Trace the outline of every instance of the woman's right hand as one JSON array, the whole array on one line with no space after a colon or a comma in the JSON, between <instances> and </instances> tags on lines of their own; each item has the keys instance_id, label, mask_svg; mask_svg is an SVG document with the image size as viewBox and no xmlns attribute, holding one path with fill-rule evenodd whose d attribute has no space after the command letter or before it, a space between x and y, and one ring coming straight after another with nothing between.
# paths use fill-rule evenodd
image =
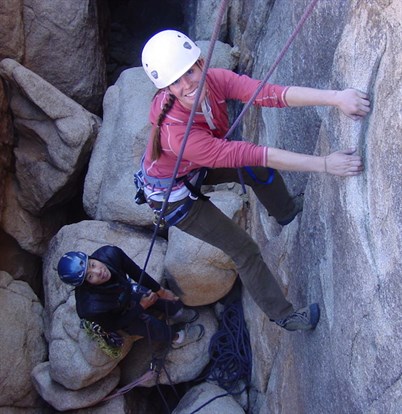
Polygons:
<instances>
[{"instance_id":1,"label":"woman's right hand","mask_svg":"<svg viewBox=\"0 0 402 414\"><path fill-rule=\"evenodd\" d=\"M360 174L364 169L361 157L358 155L354 155L356 148L350 148L334 152L329 155L324 157L324 171L330 174L341 176L354 176Z\"/></svg>"}]
</instances>

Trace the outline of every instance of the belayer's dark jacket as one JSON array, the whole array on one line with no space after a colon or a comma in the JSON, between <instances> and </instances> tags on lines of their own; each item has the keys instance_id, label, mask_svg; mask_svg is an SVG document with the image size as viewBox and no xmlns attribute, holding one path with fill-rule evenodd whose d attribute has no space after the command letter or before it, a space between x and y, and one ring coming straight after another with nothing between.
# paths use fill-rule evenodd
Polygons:
<instances>
[{"instance_id":1,"label":"belayer's dark jacket","mask_svg":"<svg viewBox=\"0 0 402 414\"><path fill-rule=\"evenodd\" d=\"M132 283L127 279L127 275L136 282L139 282L142 270L136 263L125 254L123 250L118 247L108 245L98 249L89 257L105 264L111 272L111 279L102 285L92 285L86 282L75 288L76 308L80 318L95 322L99 324L107 331L124 330L130 332L129 328L135 319L139 318L145 311L139 303L143 293L135 293L132 288ZM162 286L146 273L144 273L140 284L156 293Z\"/></svg>"}]
</instances>

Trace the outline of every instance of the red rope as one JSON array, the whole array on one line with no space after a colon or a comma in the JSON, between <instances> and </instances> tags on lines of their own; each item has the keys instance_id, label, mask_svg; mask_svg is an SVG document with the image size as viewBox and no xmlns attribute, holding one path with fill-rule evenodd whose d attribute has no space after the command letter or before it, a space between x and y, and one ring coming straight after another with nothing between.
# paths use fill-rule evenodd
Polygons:
<instances>
[{"instance_id":1,"label":"red rope","mask_svg":"<svg viewBox=\"0 0 402 414\"><path fill-rule=\"evenodd\" d=\"M101 402L104 402L114 398L122 395L126 393L135 387L153 378L155 374L155 371L151 370L147 370L142 376L123 387L115 391L114 393L107 396L102 399Z\"/></svg>"}]
</instances>

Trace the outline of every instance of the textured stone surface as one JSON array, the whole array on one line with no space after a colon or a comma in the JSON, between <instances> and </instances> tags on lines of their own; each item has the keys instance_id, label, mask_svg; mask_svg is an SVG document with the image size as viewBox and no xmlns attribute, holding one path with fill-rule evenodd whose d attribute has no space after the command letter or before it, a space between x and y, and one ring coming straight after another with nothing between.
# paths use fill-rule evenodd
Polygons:
<instances>
[{"instance_id":1,"label":"textured stone surface","mask_svg":"<svg viewBox=\"0 0 402 414\"><path fill-rule=\"evenodd\" d=\"M300 152L325 153L356 144L367 169L361 177L343 178L296 173L284 173L291 193L305 192L304 210L294 222L282 229L262 209L252 196L250 219L252 233L262 247L262 253L290 299L297 306L317 300L322 308L322 319L315 332L288 333L269 322L244 291L243 302L253 350L253 370L249 411L261 414L282 413L399 414L402 408L401 357L401 243L401 82L402 6L399 0L320 1L269 81L280 83L338 89L353 87L369 92L373 110L365 120L354 123L335 108L251 109L244 119L243 134L249 140ZM129 69L105 97L104 131L99 134L87 177L84 203L91 218L148 226L151 221L150 210L133 205L132 172L136 169L147 138L147 110L153 91L145 86L141 70ZM221 38L234 46L239 53L239 71L261 78L267 73L310 1L231 0L221 28ZM72 66L60 64L73 55L82 56L74 41L59 48L55 66L46 63L53 46L44 51L43 34L51 21L65 22L65 16L75 16L70 3L62 4L66 13L62 16L59 9L50 10L52 2L26 2L25 15L34 26L29 38L31 61L42 71L58 80L60 88L80 86L71 72L66 86L59 81L66 78L65 69ZM7 41L7 50L1 41L0 56L18 60L23 57L19 1L0 5L0 22L7 7L12 18L1 25L0 36ZM197 13L192 13L192 32L207 40L210 36L217 10L217 1L211 7L199 2ZM49 316L70 293L60 285L48 290ZM2 94L2 142L4 146L14 145L7 116L6 99ZM55 272L54 263L47 259L54 253L52 246L45 258L45 272ZM88 69L78 58L76 74L82 77ZM8 173L9 153L2 152L2 169ZM55 37L57 43L74 26L69 26ZM25 101L18 100L19 112L28 107ZM97 44L96 35L87 39L90 44ZM106 232L95 235L104 241ZM94 248L96 244L91 238L87 245ZM29 204L37 205L37 199L27 200ZM130 130L135 132L134 147ZM4 188L4 172L0 184ZM23 113L38 113L31 109ZM136 109L127 108L129 102Z\"/></svg>"},{"instance_id":2,"label":"textured stone surface","mask_svg":"<svg viewBox=\"0 0 402 414\"><path fill-rule=\"evenodd\" d=\"M52 379L49 372L50 366L49 362L45 362L36 366L32 373L33 382L37 390L43 398L46 401L57 410L62 411L77 409L85 407L89 407L97 404L115 388L119 380L119 367L115 368L108 376L86 387L79 390L70 390L64 387Z\"/></svg>"},{"instance_id":3,"label":"textured stone surface","mask_svg":"<svg viewBox=\"0 0 402 414\"><path fill-rule=\"evenodd\" d=\"M289 186L294 192L306 189L304 210L298 221L281 230L274 226L262 210L254 226L266 258L288 292L289 299L299 306L312 301L319 301L323 317L315 332L290 334L267 326L265 318L257 319L251 328L255 361L265 355L270 356L270 364L261 366L254 378L257 394L254 407L261 407L261 412L356 413L377 412L398 413L402 407L401 360L401 335L402 319L396 310L401 306L401 239L399 230L401 223L400 183L401 165L401 88L395 86L401 83L401 3L392 2L356 2L353 6L340 8L329 2L320 2L273 78L285 84L296 82L306 85L338 89L353 86L369 93L373 110L365 120L354 122L335 109L326 108L276 111L262 111L263 126L260 131L260 141L303 152L325 153L354 145L363 156L366 170L360 178L342 178L303 174L286 174ZM291 25L302 13L301 3L290 13L284 2L275 4L271 17L283 21L280 32L276 22L259 41L256 74L262 73L287 38ZM261 340L252 333L265 331L267 336Z\"/></svg>"},{"instance_id":4,"label":"textured stone surface","mask_svg":"<svg viewBox=\"0 0 402 414\"><path fill-rule=\"evenodd\" d=\"M1 380L0 391L0 411L9 412L7 407L16 407L30 409L41 407L38 395L32 385L30 377L31 371L35 365L41 363L45 360L47 351L45 342L42 315L43 309L37 297L26 282L16 281L6 272L0 271L0 329L2 333L0 352L0 376Z\"/></svg>"},{"instance_id":5,"label":"textured stone surface","mask_svg":"<svg viewBox=\"0 0 402 414\"><path fill-rule=\"evenodd\" d=\"M62 92L94 113L99 113L103 96L106 89L106 67L101 29L102 20L97 3L89 0L66 2L61 2L56 5L51 1L25 0L23 10L25 49L23 64L53 85Z\"/></svg>"},{"instance_id":6,"label":"textured stone surface","mask_svg":"<svg viewBox=\"0 0 402 414\"><path fill-rule=\"evenodd\" d=\"M210 400L226 393L226 390L216 385L208 383L203 383L190 389L180 401L178 405L174 410L172 414L184 414L192 412ZM215 400L205 406L200 412L207 414L242 414L245 412L239 404L234 400L232 396L229 395L224 397L215 399Z\"/></svg>"}]
</instances>

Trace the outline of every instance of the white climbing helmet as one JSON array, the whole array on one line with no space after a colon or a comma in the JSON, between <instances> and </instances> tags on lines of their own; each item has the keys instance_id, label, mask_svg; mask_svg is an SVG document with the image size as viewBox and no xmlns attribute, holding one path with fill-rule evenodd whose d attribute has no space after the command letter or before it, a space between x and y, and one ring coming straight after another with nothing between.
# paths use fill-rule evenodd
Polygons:
<instances>
[{"instance_id":1,"label":"white climbing helmet","mask_svg":"<svg viewBox=\"0 0 402 414\"><path fill-rule=\"evenodd\" d=\"M184 34L174 30L164 30L153 36L145 45L142 52L142 64L145 71L148 76L157 88L161 89L166 87L171 84L185 74L198 59L201 53L200 48L190 39Z\"/></svg>"}]
</instances>

